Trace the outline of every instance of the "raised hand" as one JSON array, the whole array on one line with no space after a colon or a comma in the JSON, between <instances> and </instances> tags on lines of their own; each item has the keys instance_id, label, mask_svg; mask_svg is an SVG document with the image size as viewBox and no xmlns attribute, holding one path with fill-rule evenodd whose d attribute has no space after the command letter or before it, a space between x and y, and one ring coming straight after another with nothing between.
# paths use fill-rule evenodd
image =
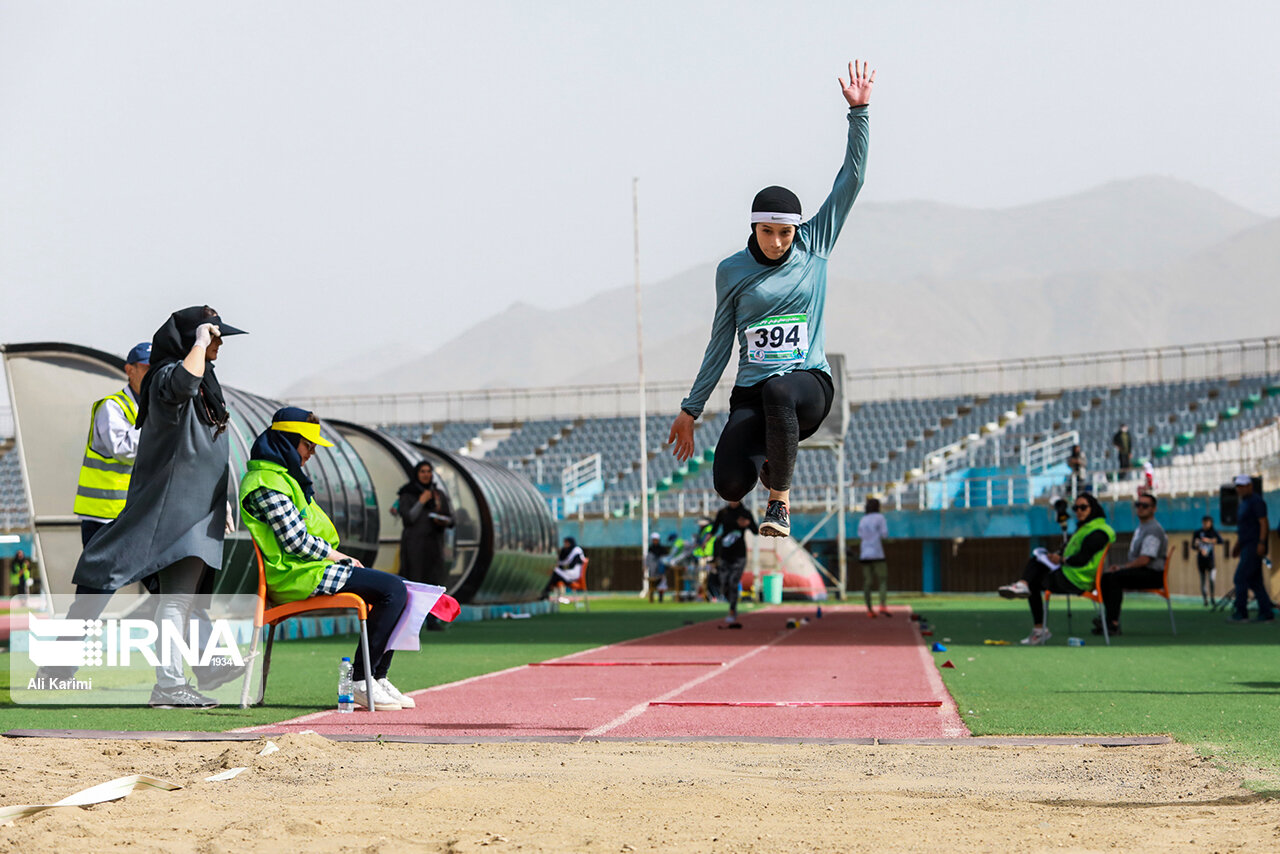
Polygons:
<instances>
[{"instance_id":1,"label":"raised hand","mask_svg":"<svg viewBox=\"0 0 1280 854\"><path fill-rule=\"evenodd\" d=\"M198 326L196 330L195 346L204 347L208 347L214 337L220 337L220 330L217 325L210 323L203 323Z\"/></svg>"},{"instance_id":2,"label":"raised hand","mask_svg":"<svg viewBox=\"0 0 1280 854\"><path fill-rule=\"evenodd\" d=\"M876 74L874 69L868 73L867 64L864 60L859 68L858 60L849 63L849 80L847 84L843 78L838 78L843 95L850 106L862 106L868 104Z\"/></svg>"}]
</instances>

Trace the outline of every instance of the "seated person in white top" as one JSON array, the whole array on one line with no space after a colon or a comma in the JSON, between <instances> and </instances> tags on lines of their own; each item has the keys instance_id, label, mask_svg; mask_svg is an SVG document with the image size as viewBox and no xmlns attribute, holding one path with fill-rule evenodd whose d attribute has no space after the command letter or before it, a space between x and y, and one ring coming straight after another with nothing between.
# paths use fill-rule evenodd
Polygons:
<instances>
[{"instance_id":1,"label":"seated person in white top","mask_svg":"<svg viewBox=\"0 0 1280 854\"><path fill-rule=\"evenodd\" d=\"M573 537L565 537L558 558L549 587L554 586L557 592L556 594L561 604L567 604L569 600L565 596L567 584L571 584L580 580L585 560L584 552Z\"/></svg>"}]
</instances>

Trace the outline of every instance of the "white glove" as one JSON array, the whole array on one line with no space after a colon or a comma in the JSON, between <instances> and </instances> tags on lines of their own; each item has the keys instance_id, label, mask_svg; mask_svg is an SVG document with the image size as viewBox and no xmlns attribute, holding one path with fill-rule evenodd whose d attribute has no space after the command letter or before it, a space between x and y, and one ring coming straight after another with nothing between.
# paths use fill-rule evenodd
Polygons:
<instances>
[{"instance_id":1,"label":"white glove","mask_svg":"<svg viewBox=\"0 0 1280 854\"><path fill-rule=\"evenodd\" d=\"M195 346L206 347L211 343L213 337L220 337L220 331L219 327L211 323L205 323L198 326L196 330L196 335Z\"/></svg>"}]
</instances>

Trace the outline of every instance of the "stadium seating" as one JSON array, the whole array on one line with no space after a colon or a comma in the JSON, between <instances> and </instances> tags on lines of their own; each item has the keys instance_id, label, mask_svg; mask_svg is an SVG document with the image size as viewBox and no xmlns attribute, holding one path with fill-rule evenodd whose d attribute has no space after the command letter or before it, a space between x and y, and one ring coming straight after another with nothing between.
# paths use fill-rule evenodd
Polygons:
<instances>
[{"instance_id":1,"label":"stadium seating","mask_svg":"<svg viewBox=\"0 0 1280 854\"><path fill-rule=\"evenodd\" d=\"M1133 437L1134 463L1149 460L1157 467L1173 465L1248 430L1280 419L1280 376L1255 376L1242 379L1215 379L990 395L866 401L853 405L845 438L846 470L851 482L872 487L918 480L943 449L951 449L953 466L975 472L1011 471L1020 466L1023 447L1072 431L1078 432L1091 472L1115 467L1111 439L1121 421L1128 424ZM480 452L485 459L523 474L551 499L560 495L562 470L596 453L601 454L602 493L581 507L585 515L619 507L640 493L639 419L632 417L533 419L494 432L496 445ZM650 482L660 493L673 490L712 492L711 461L716 440L729 415L708 411L699 422L694 438L700 454L687 465L678 464L664 447L675 412L648 416L646 441ZM388 434L458 452L495 426L491 421L394 423L379 425ZM827 450L799 450L792 500L821 503L833 494L837 477L835 455ZM15 454L0 452L0 529L25 528L30 522Z\"/></svg>"}]
</instances>

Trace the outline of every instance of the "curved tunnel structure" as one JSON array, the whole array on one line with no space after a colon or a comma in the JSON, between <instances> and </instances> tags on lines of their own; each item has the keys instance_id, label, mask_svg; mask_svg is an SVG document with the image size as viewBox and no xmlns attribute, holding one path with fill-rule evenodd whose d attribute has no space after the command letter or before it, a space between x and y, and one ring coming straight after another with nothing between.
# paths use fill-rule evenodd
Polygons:
<instances>
[{"instance_id":1,"label":"curved tunnel structure","mask_svg":"<svg viewBox=\"0 0 1280 854\"><path fill-rule=\"evenodd\" d=\"M453 504L455 522L446 547L446 576L434 582L446 586L459 601L480 604L525 601L540 596L555 558L557 529L543 499L531 484L505 468L423 444L411 443L353 422L329 421L368 467L386 480L385 472L399 466L400 481L389 491L390 499L379 504L383 513L378 565L387 563L387 553L398 544L399 524L390 514L390 505L400 484L409 478L420 460L429 461Z\"/></svg>"},{"instance_id":2,"label":"curved tunnel structure","mask_svg":"<svg viewBox=\"0 0 1280 854\"><path fill-rule=\"evenodd\" d=\"M440 580L461 603L525 602L540 598L555 559L556 526L545 503L532 484L503 468L424 445L414 445L353 422L322 421L322 431L336 445L315 455L306 468L314 483L317 501L333 519L345 552L378 569L398 572L400 524L391 510L398 492L420 459L431 460L454 507L456 526L449 531L444 578ZM3 350L26 494L32 513L35 547L46 591L72 593L71 577L80 551L79 520L71 511L92 403L124 385L123 360L109 353L64 343L5 344ZM253 440L268 424L281 403L224 385L231 421L229 502L234 506ZM242 528L227 536L218 590L241 592L256 589L256 569L251 542Z\"/></svg>"}]
</instances>

